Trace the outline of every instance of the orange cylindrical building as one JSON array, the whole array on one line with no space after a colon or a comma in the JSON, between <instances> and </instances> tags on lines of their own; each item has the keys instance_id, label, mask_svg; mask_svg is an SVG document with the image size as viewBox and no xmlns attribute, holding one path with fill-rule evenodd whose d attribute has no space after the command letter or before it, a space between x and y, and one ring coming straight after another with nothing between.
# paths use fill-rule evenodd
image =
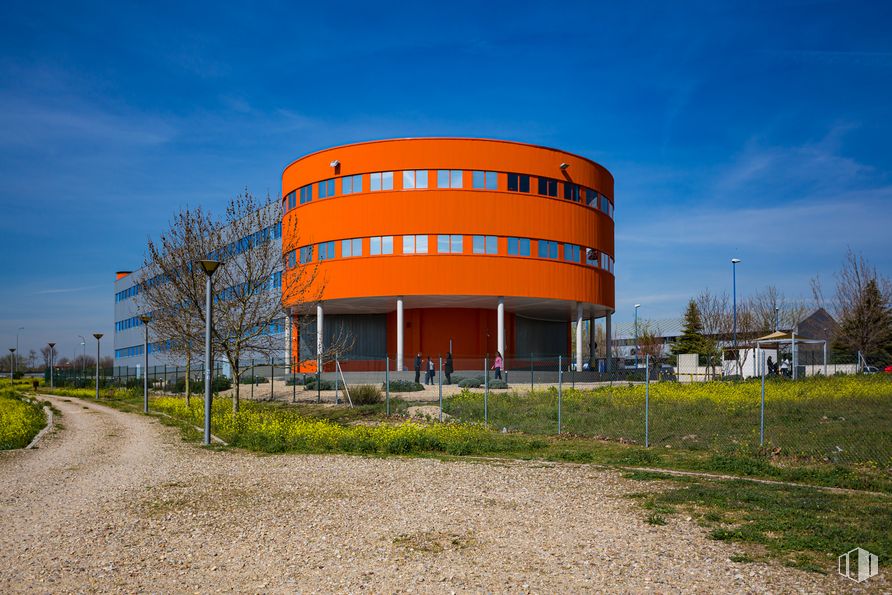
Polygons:
<instances>
[{"instance_id":1,"label":"orange cylindrical building","mask_svg":"<svg viewBox=\"0 0 892 595\"><path fill-rule=\"evenodd\" d=\"M306 293L298 297L283 282L283 303L296 314L320 315L316 326L324 340L293 332L301 357L313 359L335 330L352 335L352 359L396 356L399 370L418 353L476 357L499 352L505 357L567 353L582 367L582 321L612 315L615 301L614 263L613 177L605 168L586 158L552 148L498 140L451 138L423 138L382 140L335 147L304 156L285 168L282 179L283 221L283 250L289 265L285 281L300 267L315 267L315 309L301 310ZM578 329L575 345L571 345L571 323Z\"/></svg>"}]
</instances>

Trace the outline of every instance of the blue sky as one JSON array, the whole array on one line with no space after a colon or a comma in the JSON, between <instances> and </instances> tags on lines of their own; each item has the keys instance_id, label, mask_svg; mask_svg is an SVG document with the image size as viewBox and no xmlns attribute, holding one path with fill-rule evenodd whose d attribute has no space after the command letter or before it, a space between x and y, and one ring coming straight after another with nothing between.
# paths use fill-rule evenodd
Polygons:
<instances>
[{"instance_id":1,"label":"blue sky","mask_svg":"<svg viewBox=\"0 0 892 595\"><path fill-rule=\"evenodd\" d=\"M113 272L139 266L147 237L162 230L174 210L189 204L216 208L245 187L258 194L279 194L282 167L304 153L342 143L397 136L482 136L551 145L587 156L605 165L616 177L617 320L631 319L633 303L642 303L641 317L657 319L679 315L687 298L704 288L730 291L730 257L743 258L738 270L739 295L774 284L792 298L807 298L812 275L830 281L848 246L863 253L885 274L892 272L892 150L892 5L881 2L711 2L639 3L616 3L417 3L2 3L0 25L0 221L5 257L0 262L0 344L13 346L17 327L24 352L54 339L69 358L80 343L79 334L113 333Z\"/></svg>"}]
</instances>

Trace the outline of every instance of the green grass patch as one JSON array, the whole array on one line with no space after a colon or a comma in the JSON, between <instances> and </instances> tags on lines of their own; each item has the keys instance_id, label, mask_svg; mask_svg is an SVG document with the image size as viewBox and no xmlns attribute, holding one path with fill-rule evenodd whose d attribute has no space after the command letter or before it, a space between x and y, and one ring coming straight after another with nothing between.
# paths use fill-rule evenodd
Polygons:
<instances>
[{"instance_id":1,"label":"green grass patch","mask_svg":"<svg viewBox=\"0 0 892 595\"><path fill-rule=\"evenodd\" d=\"M45 427L47 421L41 405L30 400L24 398L16 391L11 388L2 388L0 392L0 450L23 448Z\"/></svg>"},{"instance_id":2,"label":"green grass patch","mask_svg":"<svg viewBox=\"0 0 892 595\"><path fill-rule=\"evenodd\" d=\"M885 559L892 555L892 501L889 496L850 492L846 493L832 492L807 486L782 486L738 480L709 480L698 478L664 476L668 483L654 493L634 495L645 511L645 521L651 524L660 524L654 521L672 514L689 514L709 530L710 538L755 546L752 550L763 552L760 556L749 552L733 561L750 562L769 558L781 560L786 565L812 571L831 572L835 569L837 556L855 547L862 547ZM645 480L658 479L648 475L627 474L629 478Z\"/></svg>"}]
</instances>

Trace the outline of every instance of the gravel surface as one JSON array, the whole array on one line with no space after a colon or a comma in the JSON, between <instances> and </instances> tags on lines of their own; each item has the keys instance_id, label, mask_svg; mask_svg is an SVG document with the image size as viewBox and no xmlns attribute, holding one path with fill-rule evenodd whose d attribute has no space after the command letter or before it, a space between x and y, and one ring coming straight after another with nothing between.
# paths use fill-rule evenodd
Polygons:
<instances>
[{"instance_id":1,"label":"gravel surface","mask_svg":"<svg viewBox=\"0 0 892 595\"><path fill-rule=\"evenodd\" d=\"M37 450L0 453L0 593L35 592L468 592L693 591L850 592L854 584L836 576L823 576L771 565L733 563L728 557L739 551L733 545L709 540L696 523L674 515L666 526L648 526L641 509L623 494L646 489L648 484L623 479L613 472L566 464L441 462L437 460L294 455L264 456L238 451L212 451L182 442L177 431L148 418L74 399L52 398L64 427L45 437Z\"/></svg>"}]
</instances>

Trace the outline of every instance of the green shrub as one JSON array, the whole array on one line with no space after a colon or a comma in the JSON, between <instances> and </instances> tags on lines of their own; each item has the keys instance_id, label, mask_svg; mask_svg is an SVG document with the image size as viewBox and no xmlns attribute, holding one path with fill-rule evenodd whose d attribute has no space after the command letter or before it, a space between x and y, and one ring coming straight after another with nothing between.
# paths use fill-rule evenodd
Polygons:
<instances>
[{"instance_id":1,"label":"green shrub","mask_svg":"<svg viewBox=\"0 0 892 595\"><path fill-rule=\"evenodd\" d=\"M490 389L505 389L509 388L507 382L503 380L498 379L494 379L489 381L489 385L488 385Z\"/></svg>"},{"instance_id":2,"label":"green shrub","mask_svg":"<svg viewBox=\"0 0 892 595\"><path fill-rule=\"evenodd\" d=\"M412 392L424 390L424 386L422 384L407 380L391 380L390 385L390 392ZM382 387L386 386L382 382Z\"/></svg>"},{"instance_id":3,"label":"green shrub","mask_svg":"<svg viewBox=\"0 0 892 595\"><path fill-rule=\"evenodd\" d=\"M374 385L358 385L350 388L349 392L353 405L367 405L380 403L383 397L381 390L378 386Z\"/></svg>"},{"instance_id":4,"label":"green shrub","mask_svg":"<svg viewBox=\"0 0 892 595\"><path fill-rule=\"evenodd\" d=\"M218 376L214 378L212 385L212 391L216 393L228 390L232 388L232 383L231 379L225 376ZM190 390L191 394L200 394L204 393L204 380L194 379L190 383ZM174 392L185 393L185 379L179 379L175 385Z\"/></svg>"},{"instance_id":5,"label":"green shrub","mask_svg":"<svg viewBox=\"0 0 892 595\"><path fill-rule=\"evenodd\" d=\"M270 382L266 377L261 376L249 375L241 376L239 382L241 384L265 384Z\"/></svg>"},{"instance_id":6,"label":"green shrub","mask_svg":"<svg viewBox=\"0 0 892 595\"><path fill-rule=\"evenodd\" d=\"M482 377L463 378L458 384L459 387L464 388L478 388L484 385L484 381Z\"/></svg>"},{"instance_id":7,"label":"green shrub","mask_svg":"<svg viewBox=\"0 0 892 595\"><path fill-rule=\"evenodd\" d=\"M319 383L319 389L317 390L322 390L326 391L330 390L334 390L335 386L333 381L325 379L321 379ZM312 391L317 391L316 379L314 376L305 386L305 390Z\"/></svg>"}]
</instances>

